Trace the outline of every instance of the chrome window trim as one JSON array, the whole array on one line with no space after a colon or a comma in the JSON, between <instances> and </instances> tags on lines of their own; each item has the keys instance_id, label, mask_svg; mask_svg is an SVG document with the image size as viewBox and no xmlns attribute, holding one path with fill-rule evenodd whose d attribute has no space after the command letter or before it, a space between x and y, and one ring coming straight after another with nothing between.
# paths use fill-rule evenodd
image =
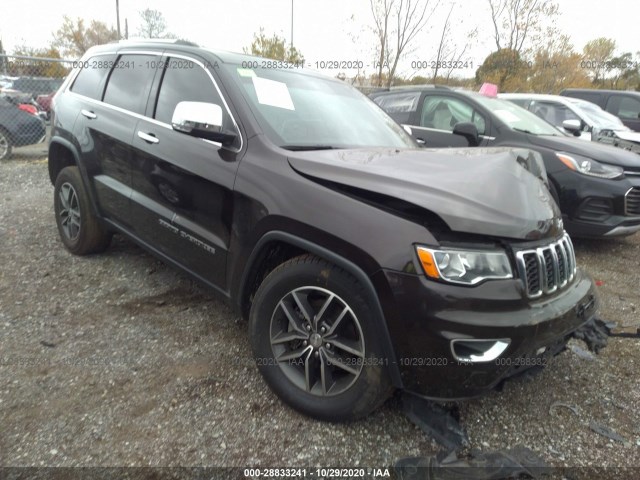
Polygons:
<instances>
[{"instance_id":1,"label":"chrome window trim","mask_svg":"<svg viewBox=\"0 0 640 480\"><path fill-rule=\"evenodd\" d=\"M240 144L237 148L228 148L236 153L240 152L244 145L244 138L236 120L229 107L226 100L213 76L201 61L182 54L174 54L149 50L126 50L124 51L117 51L101 52L80 61L88 60L98 56L109 55L114 55L118 56L127 54L165 56L172 58L179 58L191 61L200 66L209 77L222 101L227 112L231 119L240 139ZM171 125L143 115L112 105L108 103L78 94L70 90L71 86L82 69L76 68L63 92L70 94L100 106L104 106L117 111L171 130L174 130ZM222 143L204 139L199 139L222 148Z\"/></svg>"}]
</instances>

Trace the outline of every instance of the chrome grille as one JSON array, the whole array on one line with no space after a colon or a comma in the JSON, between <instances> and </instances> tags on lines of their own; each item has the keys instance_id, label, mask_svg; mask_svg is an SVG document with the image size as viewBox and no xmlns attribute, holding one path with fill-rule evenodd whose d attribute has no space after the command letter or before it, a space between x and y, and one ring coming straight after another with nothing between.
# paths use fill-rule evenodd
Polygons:
<instances>
[{"instance_id":1,"label":"chrome grille","mask_svg":"<svg viewBox=\"0 0 640 480\"><path fill-rule=\"evenodd\" d=\"M626 193L625 198L625 214L630 215L640 215L640 187L633 187Z\"/></svg>"},{"instance_id":2,"label":"chrome grille","mask_svg":"<svg viewBox=\"0 0 640 480\"><path fill-rule=\"evenodd\" d=\"M564 287L573 280L576 270L575 252L569 236L565 234L560 240L538 248L516 251L516 259L519 276L523 280L528 297L533 298L552 293L559 289Z\"/></svg>"}]
</instances>

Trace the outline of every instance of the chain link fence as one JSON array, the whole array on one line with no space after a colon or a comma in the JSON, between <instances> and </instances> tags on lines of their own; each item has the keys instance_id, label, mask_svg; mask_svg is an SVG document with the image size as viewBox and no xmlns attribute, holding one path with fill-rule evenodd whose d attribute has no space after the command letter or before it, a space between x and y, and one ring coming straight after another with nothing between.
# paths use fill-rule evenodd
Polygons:
<instances>
[{"instance_id":1,"label":"chain link fence","mask_svg":"<svg viewBox=\"0 0 640 480\"><path fill-rule=\"evenodd\" d=\"M45 140L48 133L52 98L73 66L73 60L0 54L0 160L7 160L13 155L41 155L46 154Z\"/></svg>"}]
</instances>

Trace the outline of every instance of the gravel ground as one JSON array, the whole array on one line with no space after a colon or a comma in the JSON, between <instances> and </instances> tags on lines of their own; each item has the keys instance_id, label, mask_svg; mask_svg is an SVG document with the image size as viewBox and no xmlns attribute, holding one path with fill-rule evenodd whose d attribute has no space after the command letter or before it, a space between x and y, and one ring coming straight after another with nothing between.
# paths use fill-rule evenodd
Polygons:
<instances>
[{"instance_id":1,"label":"gravel ground","mask_svg":"<svg viewBox=\"0 0 640 480\"><path fill-rule=\"evenodd\" d=\"M401 457L433 455L441 449L404 417L396 397L364 421L334 425L311 420L287 408L270 392L251 363L246 323L192 280L163 264L118 235L106 254L81 258L68 254L59 240L53 217L52 188L47 175L46 158L18 153L15 158L0 164L0 466L326 466L390 466ZM640 380L640 343L637 339L611 338L608 347L592 359L567 349L538 376L508 382L502 391L460 404L460 415L474 448L489 451L525 444L554 466L635 467L640 460ZM640 234L617 241L575 241L579 264L597 279L602 300L601 317L628 327L638 325ZM627 440L626 445L590 431L590 420L611 428ZM567 408L549 409L555 401L576 407L576 414Z\"/></svg>"}]
</instances>

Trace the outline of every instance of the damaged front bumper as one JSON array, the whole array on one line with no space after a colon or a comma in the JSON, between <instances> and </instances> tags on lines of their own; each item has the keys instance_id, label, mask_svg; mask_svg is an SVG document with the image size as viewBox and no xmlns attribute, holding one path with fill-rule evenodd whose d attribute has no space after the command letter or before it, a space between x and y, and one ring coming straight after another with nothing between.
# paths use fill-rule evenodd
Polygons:
<instances>
[{"instance_id":1,"label":"damaged front bumper","mask_svg":"<svg viewBox=\"0 0 640 480\"><path fill-rule=\"evenodd\" d=\"M395 315L388 325L392 336L403 389L427 398L441 400L457 400L480 395L495 387L507 378L533 367L543 367L562 349L571 335L596 314L598 302L592 280L578 268L572 283L560 291L534 300L523 297L521 283L517 280L503 280L487 282L472 288L432 282L422 276L389 271L379 272L391 286Z\"/></svg>"}]
</instances>

